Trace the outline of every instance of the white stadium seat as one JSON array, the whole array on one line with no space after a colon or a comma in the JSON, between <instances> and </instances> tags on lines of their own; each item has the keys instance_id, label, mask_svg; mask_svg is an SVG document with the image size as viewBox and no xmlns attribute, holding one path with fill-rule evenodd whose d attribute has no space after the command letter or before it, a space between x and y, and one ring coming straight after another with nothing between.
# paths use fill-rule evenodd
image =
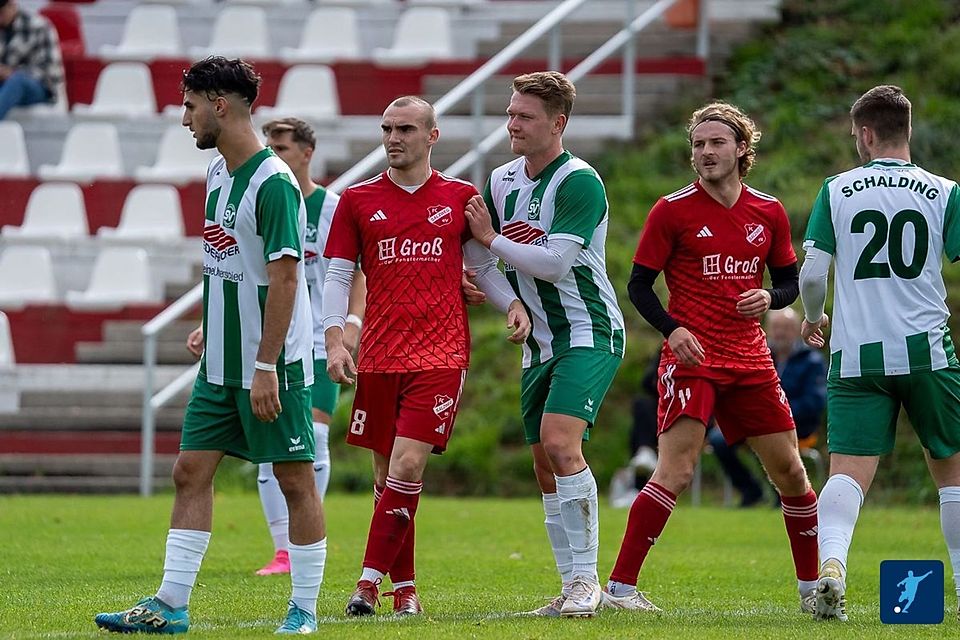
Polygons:
<instances>
[{"instance_id":1,"label":"white stadium seat","mask_svg":"<svg viewBox=\"0 0 960 640\"><path fill-rule=\"evenodd\" d=\"M282 60L290 64L301 63L327 63L339 60L355 60L361 58L361 52L356 11L349 7L318 7L312 11L304 26L299 47L281 49L280 56Z\"/></svg>"},{"instance_id":2,"label":"white stadium seat","mask_svg":"<svg viewBox=\"0 0 960 640\"><path fill-rule=\"evenodd\" d=\"M142 62L118 62L106 66L98 77L92 104L75 104L72 110L74 115L92 118L125 118L152 117L157 111L150 69Z\"/></svg>"},{"instance_id":3,"label":"white stadium seat","mask_svg":"<svg viewBox=\"0 0 960 640\"><path fill-rule=\"evenodd\" d=\"M138 61L149 62L155 58L170 57L177 57L181 55L181 40L176 11L173 7L162 5L138 5L133 7L127 18L120 45L103 45L100 49L100 56L106 60L119 61Z\"/></svg>"},{"instance_id":4,"label":"white stadium seat","mask_svg":"<svg viewBox=\"0 0 960 640\"><path fill-rule=\"evenodd\" d=\"M0 176L7 177L26 177L30 175L30 170L25 141L24 133L21 125L15 121L0 121L0 147L3 151L0 155Z\"/></svg>"},{"instance_id":5,"label":"white stadium seat","mask_svg":"<svg viewBox=\"0 0 960 640\"><path fill-rule=\"evenodd\" d=\"M101 227L97 233L98 237L113 240L164 241L180 239L184 236L184 228L179 191L171 185L138 185L128 194L124 203L118 228Z\"/></svg>"},{"instance_id":6,"label":"white stadium seat","mask_svg":"<svg viewBox=\"0 0 960 640\"><path fill-rule=\"evenodd\" d=\"M4 225L1 232L3 238L65 240L89 236L89 229L83 195L79 186L72 183L49 183L39 185L31 192L21 226Z\"/></svg>"},{"instance_id":7,"label":"white stadium seat","mask_svg":"<svg viewBox=\"0 0 960 640\"><path fill-rule=\"evenodd\" d=\"M334 121L340 113L339 101L334 73L330 68L324 65L299 65L289 68L281 80L275 107L266 106L258 108L255 113L258 117L273 117L296 116L309 120L320 121Z\"/></svg>"},{"instance_id":8,"label":"white stadium seat","mask_svg":"<svg viewBox=\"0 0 960 640\"><path fill-rule=\"evenodd\" d=\"M201 150L196 147L196 142L188 130L178 125L171 125L165 131L160 142L156 162L152 167L138 167L133 174L138 182L159 182L180 183L205 179L207 166L216 154L215 149Z\"/></svg>"},{"instance_id":9,"label":"white stadium seat","mask_svg":"<svg viewBox=\"0 0 960 640\"><path fill-rule=\"evenodd\" d=\"M39 246L8 246L0 255L0 308L13 310L22 308L28 304L52 304L58 302L56 282L53 271L53 263L49 250Z\"/></svg>"},{"instance_id":10,"label":"white stadium seat","mask_svg":"<svg viewBox=\"0 0 960 640\"><path fill-rule=\"evenodd\" d=\"M195 59L201 59L210 55L233 57L265 58L270 57L270 49L265 11L261 7L243 6L227 6L218 14L213 27L211 39L208 47L191 47L190 54Z\"/></svg>"},{"instance_id":11,"label":"white stadium seat","mask_svg":"<svg viewBox=\"0 0 960 640\"><path fill-rule=\"evenodd\" d=\"M20 394L14 382L2 380L4 375L10 376L15 366L15 356L12 336L7 315L0 311L0 413L18 413L20 405Z\"/></svg>"},{"instance_id":12,"label":"white stadium seat","mask_svg":"<svg viewBox=\"0 0 960 640\"><path fill-rule=\"evenodd\" d=\"M433 7L414 7L405 11L401 16L396 27L393 46L389 48L375 48L372 54L373 61L380 66L404 66L421 65L433 60L450 59L454 57L452 31L450 14L446 9Z\"/></svg>"},{"instance_id":13,"label":"white stadium seat","mask_svg":"<svg viewBox=\"0 0 960 640\"><path fill-rule=\"evenodd\" d=\"M75 310L103 310L116 309L131 304L154 304L162 301L156 294L151 279L149 262L147 253L143 248L122 247L112 247L101 250L95 262L89 286L85 291L68 291L66 297L66 307Z\"/></svg>"},{"instance_id":14,"label":"white stadium seat","mask_svg":"<svg viewBox=\"0 0 960 640\"><path fill-rule=\"evenodd\" d=\"M62 180L84 182L92 181L98 178L119 178L124 176L124 172L117 131L114 125L107 123L78 123L71 128L66 137L59 165L41 165L38 170L39 177L44 180Z\"/></svg>"},{"instance_id":15,"label":"white stadium seat","mask_svg":"<svg viewBox=\"0 0 960 640\"><path fill-rule=\"evenodd\" d=\"M0 310L0 369L9 368L15 364L15 357L11 332L7 315Z\"/></svg>"}]
</instances>

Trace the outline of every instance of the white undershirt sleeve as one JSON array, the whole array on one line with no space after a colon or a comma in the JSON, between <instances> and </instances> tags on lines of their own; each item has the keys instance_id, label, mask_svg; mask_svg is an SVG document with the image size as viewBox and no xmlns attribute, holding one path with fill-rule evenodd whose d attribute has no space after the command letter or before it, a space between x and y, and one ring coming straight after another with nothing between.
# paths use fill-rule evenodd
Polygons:
<instances>
[{"instance_id":1,"label":"white undershirt sleeve","mask_svg":"<svg viewBox=\"0 0 960 640\"><path fill-rule=\"evenodd\" d=\"M806 252L805 258L799 274L799 282L800 294L806 320L811 323L818 322L823 315L827 289L827 280L832 258L831 254L815 247L810 243L805 243L804 248Z\"/></svg>"},{"instance_id":2,"label":"white undershirt sleeve","mask_svg":"<svg viewBox=\"0 0 960 640\"><path fill-rule=\"evenodd\" d=\"M323 286L322 301L323 325L324 330L334 326L342 328L344 327L348 310L350 290L356 265L353 261L340 258L332 258L328 266Z\"/></svg>"},{"instance_id":3,"label":"white undershirt sleeve","mask_svg":"<svg viewBox=\"0 0 960 640\"><path fill-rule=\"evenodd\" d=\"M565 235L562 237L548 236L545 245L519 244L499 235L493 241L490 248L492 252L522 272L541 280L556 283L570 271L582 247L582 242Z\"/></svg>"},{"instance_id":4,"label":"white undershirt sleeve","mask_svg":"<svg viewBox=\"0 0 960 640\"><path fill-rule=\"evenodd\" d=\"M509 306L517 297L503 273L497 267L499 259L478 241L473 239L463 245L464 264L467 269L476 272L475 281L479 289L485 294L492 305L500 311L506 313Z\"/></svg>"}]
</instances>

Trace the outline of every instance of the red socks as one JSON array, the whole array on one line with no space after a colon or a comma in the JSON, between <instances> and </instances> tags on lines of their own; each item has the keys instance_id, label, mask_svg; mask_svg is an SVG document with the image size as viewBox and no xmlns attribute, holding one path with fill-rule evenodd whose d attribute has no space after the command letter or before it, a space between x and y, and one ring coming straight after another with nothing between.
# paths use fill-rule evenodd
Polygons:
<instances>
[{"instance_id":1,"label":"red socks","mask_svg":"<svg viewBox=\"0 0 960 640\"><path fill-rule=\"evenodd\" d=\"M818 522L817 513L817 496L812 489L802 496L791 497L781 496L782 509L787 532L789 538L798 580L809 581L817 580L819 571L817 533Z\"/></svg>"},{"instance_id":2,"label":"red socks","mask_svg":"<svg viewBox=\"0 0 960 640\"><path fill-rule=\"evenodd\" d=\"M609 580L635 586L642 565L650 548L662 532L669 517L676 505L676 495L656 483L648 482L635 499L631 508L625 533L614 569Z\"/></svg>"},{"instance_id":3,"label":"red socks","mask_svg":"<svg viewBox=\"0 0 960 640\"><path fill-rule=\"evenodd\" d=\"M370 568L385 574L390 573L392 582L400 582L413 579L413 568L414 532L413 521L417 508L422 487L422 482L409 482L396 479L388 476L386 486L376 504L369 532L363 566ZM375 497L378 490L375 486Z\"/></svg>"}]
</instances>

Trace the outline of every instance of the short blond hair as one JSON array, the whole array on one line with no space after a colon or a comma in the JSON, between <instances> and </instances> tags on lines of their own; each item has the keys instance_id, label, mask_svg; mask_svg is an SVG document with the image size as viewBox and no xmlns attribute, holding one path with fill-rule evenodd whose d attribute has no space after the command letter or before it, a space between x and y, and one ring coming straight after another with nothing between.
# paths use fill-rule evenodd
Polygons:
<instances>
[{"instance_id":1,"label":"short blond hair","mask_svg":"<svg viewBox=\"0 0 960 640\"><path fill-rule=\"evenodd\" d=\"M692 115L687 127L688 139L692 145L693 133L697 126L708 121L719 122L732 129L736 143L747 142L747 147L746 153L738 159L739 176L745 178L755 163L756 145L760 139L762 134L753 120L737 107L724 102L719 101L707 105L695 111Z\"/></svg>"},{"instance_id":2,"label":"short blond hair","mask_svg":"<svg viewBox=\"0 0 960 640\"><path fill-rule=\"evenodd\" d=\"M531 73L517 76L512 83L512 90L520 94L536 96L543 101L546 112L552 116L562 113L569 119L576 96L576 90L574 85L564 74L554 71L544 71Z\"/></svg>"},{"instance_id":3,"label":"short blond hair","mask_svg":"<svg viewBox=\"0 0 960 640\"><path fill-rule=\"evenodd\" d=\"M298 118L292 117L287 117L269 121L263 125L262 130L263 134L269 138L287 132L291 132L293 141L303 146L306 146L312 149L316 149L316 138L314 130L308 123Z\"/></svg>"}]
</instances>

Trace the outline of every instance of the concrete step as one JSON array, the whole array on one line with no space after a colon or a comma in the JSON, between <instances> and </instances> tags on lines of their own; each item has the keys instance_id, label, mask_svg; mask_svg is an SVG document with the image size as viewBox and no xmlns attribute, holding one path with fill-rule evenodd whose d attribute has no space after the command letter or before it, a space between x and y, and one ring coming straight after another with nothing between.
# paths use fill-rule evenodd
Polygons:
<instances>
[{"instance_id":1,"label":"concrete step","mask_svg":"<svg viewBox=\"0 0 960 640\"><path fill-rule=\"evenodd\" d=\"M108 457L120 454L139 455L142 449L142 438L139 430L116 431L72 430L47 431L36 429L26 430L0 429L0 450L6 454L55 456L60 455L81 455L85 454ZM155 434L154 447L158 454L176 455L179 451L181 433L177 430L160 430Z\"/></svg>"},{"instance_id":2,"label":"concrete step","mask_svg":"<svg viewBox=\"0 0 960 640\"><path fill-rule=\"evenodd\" d=\"M124 341L118 340L111 340L102 342L77 342L75 349L77 363L84 364L143 364L143 340ZM185 346L185 341L189 331L180 336L158 341L157 346L157 360L158 364L179 365L189 365L196 362L196 358L188 352Z\"/></svg>"},{"instance_id":3,"label":"concrete step","mask_svg":"<svg viewBox=\"0 0 960 640\"><path fill-rule=\"evenodd\" d=\"M21 393L21 408L65 408L78 407L97 408L110 407L119 408L123 407L141 409L143 397L142 393L135 391L103 389L95 391L46 391L38 390ZM184 407L189 397L190 390L187 389L174 399L172 407Z\"/></svg>"},{"instance_id":4,"label":"concrete step","mask_svg":"<svg viewBox=\"0 0 960 640\"><path fill-rule=\"evenodd\" d=\"M0 494L30 494L53 493L94 494L124 494L137 493L139 489L139 477L120 477L110 476L102 477L80 476L0 476ZM155 490L172 487L172 479L155 479L153 486Z\"/></svg>"},{"instance_id":5,"label":"concrete step","mask_svg":"<svg viewBox=\"0 0 960 640\"><path fill-rule=\"evenodd\" d=\"M104 322L103 331L103 341L143 341L141 330L145 323L134 321L111 321ZM188 334L200 324L199 316L195 319L178 320L172 323L158 333L158 341L163 342L184 342Z\"/></svg>"},{"instance_id":6,"label":"concrete step","mask_svg":"<svg viewBox=\"0 0 960 640\"><path fill-rule=\"evenodd\" d=\"M42 476L46 477L81 476L106 477L116 476L121 477L138 477L140 472L140 456L135 454L91 455L46 455L24 454L0 454L0 476ZM176 457L175 455L157 455L154 459L154 478L170 478Z\"/></svg>"},{"instance_id":7,"label":"concrete step","mask_svg":"<svg viewBox=\"0 0 960 640\"><path fill-rule=\"evenodd\" d=\"M141 427L141 408L137 406L47 406L45 407L24 407L18 414L0 414L0 430L49 430L53 431L74 430L132 430L139 431ZM181 427L185 407L164 407L156 413L156 424L158 429L174 430Z\"/></svg>"}]
</instances>

